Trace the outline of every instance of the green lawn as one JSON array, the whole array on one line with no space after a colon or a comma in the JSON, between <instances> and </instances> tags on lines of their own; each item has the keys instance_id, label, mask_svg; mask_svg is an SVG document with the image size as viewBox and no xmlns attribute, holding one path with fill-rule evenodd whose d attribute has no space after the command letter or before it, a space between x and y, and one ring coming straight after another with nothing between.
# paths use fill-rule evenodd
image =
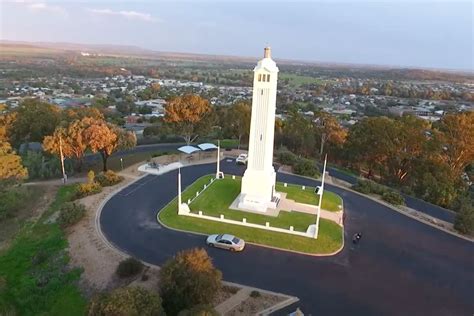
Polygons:
<instances>
[{"instance_id":1,"label":"green lawn","mask_svg":"<svg viewBox=\"0 0 474 316\"><path fill-rule=\"evenodd\" d=\"M296 202L310 204L314 205L318 205L319 201L319 195L314 193L315 189L314 187L307 187L303 191L302 186L296 185L290 185L289 183L287 187L280 183L277 183L276 190L279 192L287 192L287 198L295 200ZM342 206L342 200L340 196L332 192L325 190L324 195L323 193L322 209L324 209L332 212L336 212L342 209L338 206Z\"/></svg>"},{"instance_id":2,"label":"green lawn","mask_svg":"<svg viewBox=\"0 0 474 316\"><path fill-rule=\"evenodd\" d=\"M10 247L0 257L0 315L85 315L86 301L79 291L77 284L81 271L77 269L71 270L67 268L68 257L67 252L67 241L63 232L57 224L47 223L46 219L65 202L69 200L74 192L71 186L63 186L59 190L55 201L41 219L35 223L25 226L15 239Z\"/></svg>"},{"instance_id":3,"label":"green lawn","mask_svg":"<svg viewBox=\"0 0 474 316\"><path fill-rule=\"evenodd\" d=\"M320 232L318 240L298 236L235 225L177 215L177 203L176 198L159 212L159 218L165 225L179 229L207 234L222 233L231 233L240 237L249 242L302 252L323 254L333 252L340 248L342 241L342 228L332 221L321 219L320 224ZM268 221L274 227L289 228L290 225L294 226L295 230L306 231L307 226L315 222L315 215L293 212L280 212L279 217L274 217L228 209L231 203L240 191L240 179L232 180L230 177L216 182L191 203L190 207L193 212L203 211L204 215L217 216L221 214L230 219L241 220L244 216L248 222L263 224ZM209 183L212 176L206 176L199 179L183 192L183 202L195 196L197 190L201 191L205 183Z\"/></svg>"}]
</instances>

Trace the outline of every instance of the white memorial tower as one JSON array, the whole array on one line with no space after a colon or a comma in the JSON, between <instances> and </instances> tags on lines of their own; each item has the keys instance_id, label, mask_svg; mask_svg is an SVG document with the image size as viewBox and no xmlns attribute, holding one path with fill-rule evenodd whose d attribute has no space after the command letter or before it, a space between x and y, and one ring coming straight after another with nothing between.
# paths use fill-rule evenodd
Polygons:
<instances>
[{"instance_id":1,"label":"white memorial tower","mask_svg":"<svg viewBox=\"0 0 474 316\"><path fill-rule=\"evenodd\" d=\"M276 107L277 77L279 70L275 63L271 58L271 51L269 46L264 49L264 58L260 60L254 69L253 92L248 158L247 168L242 179L241 193L239 197L238 208L255 211L265 212L267 208L276 208L280 196L275 191L276 175L273 165L273 157L275 114Z\"/></svg>"}]
</instances>

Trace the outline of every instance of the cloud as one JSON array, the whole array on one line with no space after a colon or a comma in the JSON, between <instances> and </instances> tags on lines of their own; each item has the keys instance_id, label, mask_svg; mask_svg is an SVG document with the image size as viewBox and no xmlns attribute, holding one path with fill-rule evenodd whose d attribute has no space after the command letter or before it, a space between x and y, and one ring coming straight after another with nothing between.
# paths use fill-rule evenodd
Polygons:
<instances>
[{"instance_id":1,"label":"cloud","mask_svg":"<svg viewBox=\"0 0 474 316\"><path fill-rule=\"evenodd\" d=\"M149 22L154 22L158 20L150 15L151 14L132 11L116 11L109 9L88 9L88 11L94 14L100 15L117 16L132 20L139 20Z\"/></svg>"},{"instance_id":2,"label":"cloud","mask_svg":"<svg viewBox=\"0 0 474 316\"><path fill-rule=\"evenodd\" d=\"M62 7L55 5L48 4L44 2L39 2L32 0L15 0L14 3L17 3L26 6L26 8L30 10L30 11L39 12L46 12L58 14L63 15L67 15L67 11Z\"/></svg>"}]
</instances>

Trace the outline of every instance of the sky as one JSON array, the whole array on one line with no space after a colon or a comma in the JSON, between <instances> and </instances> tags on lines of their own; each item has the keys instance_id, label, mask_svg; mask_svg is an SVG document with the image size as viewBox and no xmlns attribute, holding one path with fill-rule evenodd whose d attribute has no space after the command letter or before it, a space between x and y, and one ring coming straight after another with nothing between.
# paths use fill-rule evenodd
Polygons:
<instances>
[{"instance_id":1,"label":"sky","mask_svg":"<svg viewBox=\"0 0 474 316\"><path fill-rule=\"evenodd\" d=\"M0 39L10 40L132 45L159 51L179 52L258 57L262 55L264 46L271 45L273 58L335 63L342 63L449 69L469 71L474 71L474 47L473 1L387 0L370 1L364 0L275 1L265 0L210 0L100 1L83 0L75 1L20 0L14 1L0 0Z\"/></svg>"}]
</instances>

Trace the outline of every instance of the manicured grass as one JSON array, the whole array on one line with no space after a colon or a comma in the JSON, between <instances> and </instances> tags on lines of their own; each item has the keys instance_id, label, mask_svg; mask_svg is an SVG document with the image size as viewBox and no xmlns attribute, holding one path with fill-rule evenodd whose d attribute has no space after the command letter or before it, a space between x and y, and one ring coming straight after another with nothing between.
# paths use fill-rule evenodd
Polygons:
<instances>
[{"instance_id":1,"label":"manicured grass","mask_svg":"<svg viewBox=\"0 0 474 316\"><path fill-rule=\"evenodd\" d=\"M0 257L0 314L35 315L85 315L86 301L79 292L76 283L79 278L81 271L77 269L70 270L66 267L69 260L67 253L67 241L63 232L57 224L52 224L42 220L23 228L10 247ZM46 218L68 200L72 191L72 186L63 186L59 190L55 201L42 219Z\"/></svg>"},{"instance_id":2,"label":"manicured grass","mask_svg":"<svg viewBox=\"0 0 474 316\"><path fill-rule=\"evenodd\" d=\"M178 229L206 234L230 233L238 236L249 242L307 253L320 254L325 254L333 252L340 248L342 241L342 228L334 222L324 219L320 219L320 232L318 240L283 233L279 233L236 225L177 215L177 199L175 199L162 209L158 215L160 220L167 226ZM293 224L295 230L305 231L309 224L315 223L315 215L292 212L281 212L277 218L248 212L229 210L230 204L240 191L240 181L227 178L216 182L191 203L190 207L193 212L200 210L206 215L215 216L223 214L226 218L240 220L244 217L250 222L264 224L268 221L272 226L286 228ZM183 202L195 196L196 192L202 191L204 183L209 183L212 176L206 176L199 179L185 190L182 196Z\"/></svg>"},{"instance_id":3,"label":"manicured grass","mask_svg":"<svg viewBox=\"0 0 474 316\"><path fill-rule=\"evenodd\" d=\"M277 183L276 190L279 192L287 192L287 198L295 200L296 202L315 205L318 205L319 201L319 195L314 193L315 189L314 187L306 187L304 191L301 186L288 184L286 188L282 183ZM333 212L336 212L342 209L338 206L342 206L342 199L336 194L332 192L325 190L323 196L322 209Z\"/></svg>"},{"instance_id":4,"label":"manicured grass","mask_svg":"<svg viewBox=\"0 0 474 316\"><path fill-rule=\"evenodd\" d=\"M239 143L238 140L239 139L222 139L221 141L220 139L220 144L221 148L225 149L226 148L237 148ZM215 141L216 145L217 145L217 140L216 143Z\"/></svg>"}]
</instances>

